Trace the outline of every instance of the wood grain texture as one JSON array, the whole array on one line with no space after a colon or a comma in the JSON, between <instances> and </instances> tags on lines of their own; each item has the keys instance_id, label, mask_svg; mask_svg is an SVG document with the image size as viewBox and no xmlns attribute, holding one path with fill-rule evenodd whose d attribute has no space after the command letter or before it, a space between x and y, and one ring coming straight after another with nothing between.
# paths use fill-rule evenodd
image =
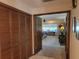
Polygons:
<instances>
[{"instance_id":1,"label":"wood grain texture","mask_svg":"<svg viewBox=\"0 0 79 59\"><path fill-rule=\"evenodd\" d=\"M0 43L1 55L1 59L11 59L11 45L10 42L11 44L10 39L10 33L9 20L9 9L7 9L3 7L0 6Z\"/></svg>"},{"instance_id":2,"label":"wood grain texture","mask_svg":"<svg viewBox=\"0 0 79 59\"><path fill-rule=\"evenodd\" d=\"M31 29L32 31L31 26L32 26L31 21L31 15L30 15L26 13L16 9L12 7L6 5L6 6L3 4L1 4L0 7L0 59L28 59L30 55L31 57L32 53L32 41L31 43L32 39L32 35L31 32L32 34Z\"/></svg>"},{"instance_id":3,"label":"wood grain texture","mask_svg":"<svg viewBox=\"0 0 79 59\"><path fill-rule=\"evenodd\" d=\"M32 22L31 18L32 20L31 16L26 14L25 27L26 31L25 29L26 33L26 36L25 36L27 40L28 48L27 46L28 50L27 48L28 52L28 55L29 57L32 56Z\"/></svg>"},{"instance_id":4,"label":"wood grain texture","mask_svg":"<svg viewBox=\"0 0 79 59\"><path fill-rule=\"evenodd\" d=\"M19 23L18 12L14 11L11 11L11 38L12 36L11 40L12 48L12 52L11 50L13 57L13 59L20 59L20 55L19 42Z\"/></svg>"},{"instance_id":5,"label":"wood grain texture","mask_svg":"<svg viewBox=\"0 0 79 59\"><path fill-rule=\"evenodd\" d=\"M20 37L19 35L20 39L19 42L20 40L20 49L21 55L21 59L27 59L28 57L26 53L27 53L26 50L27 52L26 46L28 46L27 43L27 39L25 37L25 14L24 13L20 13L19 16L20 17L19 20L20 24L19 22L20 29L19 27L20 33Z\"/></svg>"}]
</instances>

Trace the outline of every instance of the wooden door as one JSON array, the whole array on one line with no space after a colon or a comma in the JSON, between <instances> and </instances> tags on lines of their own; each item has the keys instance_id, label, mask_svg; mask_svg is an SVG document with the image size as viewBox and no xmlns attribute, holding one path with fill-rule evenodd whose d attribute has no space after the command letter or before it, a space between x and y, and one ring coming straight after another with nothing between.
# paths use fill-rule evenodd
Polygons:
<instances>
[{"instance_id":1,"label":"wooden door","mask_svg":"<svg viewBox=\"0 0 79 59\"><path fill-rule=\"evenodd\" d=\"M32 56L32 24L31 15L26 14L25 27L26 31L25 29L26 33L25 38L28 40L26 41L28 45L27 47L28 53L28 57Z\"/></svg>"},{"instance_id":2,"label":"wooden door","mask_svg":"<svg viewBox=\"0 0 79 59\"><path fill-rule=\"evenodd\" d=\"M9 17L10 13L9 9L6 8L0 5L0 58L3 59L11 59L11 49L10 36L10 32L9 19L10 21Z\"/></svg>"},{"instance_id":3,"label":"wooden door","mask_svg":"<svg viewBox=\"0 0 79 59\"><path fill-rule=\"evenodd\" d=\"M12 7L2 4L1 6L0 4L0 59L28 59L32 54L32 31L31 33L32 28L31 19L31 15L28 14L23 12L23 11L18 10Z\"/></svg>"},{"instance_id":4,"label":"wooden door","mask_svg":"<svg viewBox=\"0 0 79 59\"><path fill-rule=\"evenodd\" d=\"M19 21L18 12L16 11L11 11L11 16L10 14L11 18L10 22L11 34L11 45L12 49L11 47L12 51L11 50L12 53L12 58L15 59L20 59L20 55L19 42Z\"/></svg>"},{"instance_id":5,"label":"wooden door","mask_svg":"<svg viewBox=\"0 0 79 59\"><path fill-rule=\"evenodd\" d=\"M42 48L42 19L38 17L35 17L34 22L35 22L34 25L35 26L34 33L35 33L34 40L34 50L35 54L39 52Z\"/></svg>"},{"instance_id":6,"label":"wooden door","mask_svg":"<svg viewBox=\"0 0 79 59\"><path fill-rule=\"evenodd\" d=\"M28 54L28 50L25 48L28 46L27 41L28 39L25 38L26 35L25 30L25 23L26 17L25 19L26 15L24 13L20 13L19 18L20 26L19 24L20 28L20 41L19 39L20 43L20 49L21 55L21 59L27 59L28 57L27 52Z\"/></svg>"}]
</instances>

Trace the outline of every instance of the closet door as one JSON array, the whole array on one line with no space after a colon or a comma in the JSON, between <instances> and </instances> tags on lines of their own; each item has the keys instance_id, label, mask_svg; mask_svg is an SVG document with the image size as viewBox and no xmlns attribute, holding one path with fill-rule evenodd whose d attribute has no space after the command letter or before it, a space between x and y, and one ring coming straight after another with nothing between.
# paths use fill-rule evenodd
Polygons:
<instances>
[{"instance_id":1,"label":"closet door","mask_svg":"<svg viewBox=\"0 0 79 59\"><path fill-rule=\"evenodd\" d=\"M24 13L20 13L19 16L19 20L20 24L19 22L20 30L20 49L21 55L21 59L27 59L28 57L26 53L27 53L26 49L27 43L27 39L25 37L25 14Z\"/></svg>"},{"instance_id":2,"label":"closet door","mask_svg":"<svg viewBox=\"0 0 79 59\"><path fill-rule=\"evenodd\" d=\"M11 59L11 49L10 36L10 32L9 19L9 15L10 13L8 9L4 7L0 6L0 59Z\"/></svg>"},{"instance_id":3,"label":"closet door","mask_svg":"<svg viewBox=\"0 0 79 59\"><path fill-rule=\"evenodd\" d=\"M17 11L11 11L11 19L10 23L11 29L11 41L12 51L13 59L20 59L20 55L19 42L19 16L17 15L19 15Z\"/></svg>"},{"instance_id":4,"label":"closet door","mask_svg":"<svg viewBox=\"0 0 79 59\"><path fill-rule=\"evenodd\" d=\"M32 23L31 16L32 15L26 15L26 21L24 22L26 22L25 26L26 30L25 29L26 33L26 35L25 38L26 36L28 46L27 47L28 53L28 57L32 56L32 25L31 21Z\"/></svg>"}]
</instances>

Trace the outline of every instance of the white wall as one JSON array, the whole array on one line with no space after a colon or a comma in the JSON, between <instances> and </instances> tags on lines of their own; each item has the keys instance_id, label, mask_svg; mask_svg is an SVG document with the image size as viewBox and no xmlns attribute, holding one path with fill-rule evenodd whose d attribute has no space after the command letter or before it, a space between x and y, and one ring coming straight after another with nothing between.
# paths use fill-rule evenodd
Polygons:
<instances>
[{"instance_id":1,"label":"white wall","mask_svg":"<svg viewBox=\"0 0 79 59\"><path fill-rule=\"evenodd\" d=\"M4 3L11 6L21 10L31 14L32 12L31 11L31 7L27 5L24 1L20 0L0 0L0 2Z\"/></svg>"},{"instance_id":2,"label":"white wall","mask_svg":"<svg viewBox=\"0 0 79 59\"><path fill-rule=\"evenodd\" d=\"M76 39L75 35L72 31L72 23L71 25L71 35L70 39L71 37L70 44L70 59L79 59L79 40ZM72 10L72 14L71 21L71 23L74 16L77 17L78 21L79 19L79 0L77 0L77 8Z\"/></svg>"}]
</instances>

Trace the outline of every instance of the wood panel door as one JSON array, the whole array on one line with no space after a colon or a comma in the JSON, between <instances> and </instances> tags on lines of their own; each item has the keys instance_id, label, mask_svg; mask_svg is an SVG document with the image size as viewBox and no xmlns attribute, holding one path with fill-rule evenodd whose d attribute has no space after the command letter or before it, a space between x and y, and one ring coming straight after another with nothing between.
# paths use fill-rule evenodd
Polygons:
<instances>
[{"instance_id":1,"label":"wood panel door","mask_svg":"<svg viewBox=\"0 0 79 59\"><path fill-rule=\"evenodd\" d=\"M12 7L8 6L4 4L3 4L1 5L0 6L0 59L28 59L32 54L32 34L31 29L32 31L32 27L31 24L32 26L31 21L31 15L28 14L22 11L16 9Z\"/></svg>"},{"instance_id":2,"label":"wood panel door","mask_svg":"<svg viewBox=\"0 0 79 59\"><path fill-rule=\"evenodd\" d=\"M18 12L16 11L11 11L11 16L10 14L11 18L10 16L11 20L10 21L11 35L11 43L12 49L11 47L12 51L11 50L12 53L12 58L15 59L20 59L20 55L19 42L19 19Z\"/></svg>"},{"instance_id":3,"label":"wood panel door","mask_svg":"<svg viewBox=\"0 0 79 59\"><path fill-rule=\"evenodd\" d=\"M0 6L0 59L11 59L11 49L10 36L10 32L9 19L10 21L9 16L10 14L9 9L5 8L2 6Z\"/></svg>"},{"instance_id":4,"label":"wood panel door","mask_svg":"<svg viewBox=\"0 0 79 59\"><path fill-rule=\"evenodd\" d=\"M35 54L39 52L42 48L42 19L38 17L35 17L34 21L35 23L34 22L35 27L34 32L35 33L34 40L34 50Z\"/></svg>"},{"instance_id":5,"label":"wood panel door","mask_svg":"<svg viewBox=\"0 0 79 59\"><path fill-rule=\"evenodd\" d=\"M27 40L27 44L28 44L27 48L28 52L28 57L32 56L32 24L31 15L28 15L26 14L25 27L26 31L25 29L26 33L25 37Z\"/></svg>"},{"instance_id":6,"label":"wood panel door","mask_svg":"<svg viewBox=\"0 0 79 59\"><path fill-rule=\"evenodd\" d=\"M25 29L25 25L26 15L24 13L20 13L19 18L20 16L19 20L20 24L19 23L20 29L20 49L21 55L21 59L27 59L28 57L28 53L27 55L28 51L26 47L28 46L27 41L28 39L25 38L26 34Z\"/></svg>"}]
</instances>

